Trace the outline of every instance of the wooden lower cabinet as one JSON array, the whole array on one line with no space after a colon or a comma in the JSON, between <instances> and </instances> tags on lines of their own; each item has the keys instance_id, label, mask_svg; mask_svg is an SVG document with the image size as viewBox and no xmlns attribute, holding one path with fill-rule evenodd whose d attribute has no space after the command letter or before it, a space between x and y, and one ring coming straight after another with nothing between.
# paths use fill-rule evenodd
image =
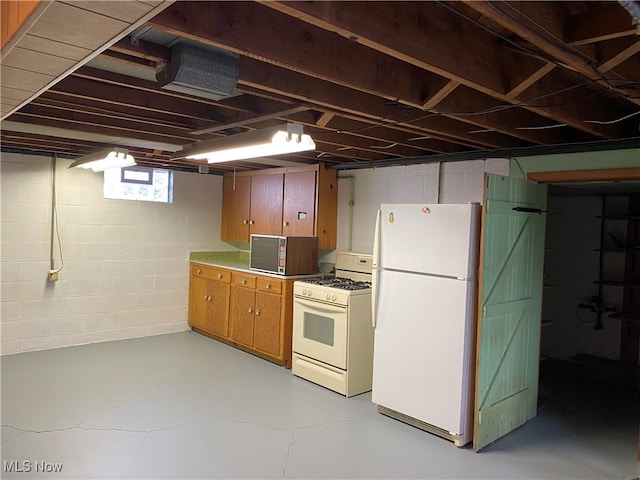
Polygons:
<instances>
[{"instance_id":1,"label":"wooden lower cabinet","mask_svg":"<svg viewBox=\"0 0 640 480\"><path fill-rule=\"evenodd\" d=\"M254 347L258 350L264 353L277 356L280 352L280 331L282 303L282 297L279 295L257 291L255 306L256 304L254 330Z\"/></svg>"},{"instance_id":2,"label":"wooden lower cabinet","mask_svg":"<svg viewBox=\"0 0 640 480\"><path fill-rule=\"evenodd\" d=\"M223 269L192 263L191 270L189 301L189 324L194 330L264 358L287 368L291 367L292 320L293 314L293 279L283 279ZM226 302L213 300L226 294ZM222 278L217 277L222 273Z\"/></svg>"},{"instance_id":3,"label":"wooden lower cabinet","mask_svg":"<svg viewBox=\"0 0 640 480\"><path fill-rule=\"evenodd\" d=\"M229 326L228 320L230 283L230 272L210 267L193 264L191 270L188 319L189 325L203 331L224 337L228 336Z\"/></svg>"},{"instance_id":4,"label":"wooden lower cabinet","mask_svg":"<svg viewBox=\"0 0 640 480\"><path fill-rule=\"evenodd\" d=\"M230 316L232 326L230 334L231 340L248 347L253 347L255 312L255 290L253 289L233 285L231 289L232 296Z\"/></svg>"}]
</instances>

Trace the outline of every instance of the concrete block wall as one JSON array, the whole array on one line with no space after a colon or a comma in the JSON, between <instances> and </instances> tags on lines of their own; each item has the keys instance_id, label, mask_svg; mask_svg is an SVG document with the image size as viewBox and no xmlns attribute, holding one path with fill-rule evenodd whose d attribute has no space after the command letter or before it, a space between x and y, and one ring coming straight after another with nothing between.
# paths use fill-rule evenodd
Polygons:
<instances>
[{"instance_id":1,"label":"concrete block wall","mask_svg":"<svg viewBox=\"0 0 640 480\"><path fill-rule=\"evenodd\" d=\"M373 238L375 227L375 216L380 203L455 203L482 202L484 185L484 172L509 175L509 159L487 159L470 161L422 164L371 169L365 169L339 172L338 223L338 250L349 250L349 239L351 235L351 251L371 254L373 247ZM328 262L334 261L335 251L325 253L322 259ZM352 222L350 222L350 208L351 188L353 188Z\"/></svg>"},{"instance_id":2,"label":"concrete block wall","mask_svg":"<svg viewBox=\"0 0 640 480\"><path fill-rule=\"evenodd\" d=\"M103 199L103 175L79 169L67 169L70 161L58 160L56 187L57 212L64 264L59 281L52 284L45 280L49 269L52 177L50 157L3 154L0 164L2 210L0 264L1 293L0 354L7 354L174 332L187 329L188 285L188 252L232 250L233 246L220 241L222 177L174 172L174 204ZM340 172L339 176L352 176L354 188L353 227L349 228L350 179L339 180L338 250L347 250L349 231L352 231L352 251L371 252L376 211L380 203L463 203L482 200L483 177L484 171L508 175L508 160L496 159L455 163L429 164ZM54 240L55 268L60 266L58 242ZM325 252L325 261L334 261L335 251Z\"/></svg>"},{"instance_id":3,"label":"concrete block wall","mask_svg":"<svg viewBox=\"0 0 640 480\"><path fill-rule=\"evenodd\" d=\"M189 251L233 249L219 240L222 190L222 177L179 172L174 172L174 203L168 204L103 198L103 174L79 169L67 169L70 161L58 159L56 168L57 216L64 265L58 282L47 283L47 273L50 267L52 175L50 158L46 157L3 153L0 163L1 183L1 272L0 353L7 354L187 330L188 278ZM61 267L58 239L54 243L55 268Z\"/></svg>"}]
</instances>

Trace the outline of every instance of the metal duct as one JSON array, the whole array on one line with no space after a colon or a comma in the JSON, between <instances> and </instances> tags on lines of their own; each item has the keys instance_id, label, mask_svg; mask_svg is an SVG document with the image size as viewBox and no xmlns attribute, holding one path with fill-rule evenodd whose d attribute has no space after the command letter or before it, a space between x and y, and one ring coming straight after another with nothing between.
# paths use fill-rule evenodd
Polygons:
<instances>
[{"instance_id":1,"label":"metal duct","mask_svg":"<svg viewBox=\"0 0 640 480\"><path fill-rule=\"evenodd\" d=\"M171 62L158 65L156 72L156 80L161 88L206 98L217 100L235 95L235 89L238 79L238 58L234 54L199 48L183 43L171 47Z\"/></svg>"},{"instance_id":2,"label":"metal duct","mask_svg":"<svg viewBox=\"0 0 640 480\"><path fill-rule=\"evenodd\" d=\"M640 2L632 0L619 0L619 3L632 15L633 21L632 23L640 29Z\"/></svg>"}]
</instances>

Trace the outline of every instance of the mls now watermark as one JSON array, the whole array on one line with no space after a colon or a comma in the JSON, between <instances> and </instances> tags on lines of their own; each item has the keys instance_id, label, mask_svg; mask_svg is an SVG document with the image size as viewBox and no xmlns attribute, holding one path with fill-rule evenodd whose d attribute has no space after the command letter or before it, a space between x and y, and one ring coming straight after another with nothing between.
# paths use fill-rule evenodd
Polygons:
<instances>
[{"instance_id":1,"label":"mls now watermark","mask_svg":"<svg viewBox=\"0 0 640 480\"><path fill-rule=\"evenodd\" d=\"M31 472L44 473L58 473L62 471L63 463L59 462L51 462L40 460L31 461L29 460L20 461L16 460L3 460L3 471L6 473L27 473Z\"/></svg>"}]
</instances>

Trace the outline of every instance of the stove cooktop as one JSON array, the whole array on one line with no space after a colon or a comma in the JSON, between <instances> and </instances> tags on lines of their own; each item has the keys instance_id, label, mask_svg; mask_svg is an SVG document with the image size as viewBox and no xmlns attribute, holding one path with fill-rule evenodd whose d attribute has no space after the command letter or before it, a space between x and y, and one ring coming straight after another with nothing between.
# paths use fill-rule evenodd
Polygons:
<instances>
[{"instance_id":1,"label":"stove cooktop","mask_svg":"<svg viewBox=\"0 0 640 480\"><path fill-rule=\"evenodd\" d=\"M312 278L301 281L301 283L311 284L351 291L369 289L371 288L371 282L354 280L342 277L331 277L329 278Z\"/></svg>"}]
</instances>

